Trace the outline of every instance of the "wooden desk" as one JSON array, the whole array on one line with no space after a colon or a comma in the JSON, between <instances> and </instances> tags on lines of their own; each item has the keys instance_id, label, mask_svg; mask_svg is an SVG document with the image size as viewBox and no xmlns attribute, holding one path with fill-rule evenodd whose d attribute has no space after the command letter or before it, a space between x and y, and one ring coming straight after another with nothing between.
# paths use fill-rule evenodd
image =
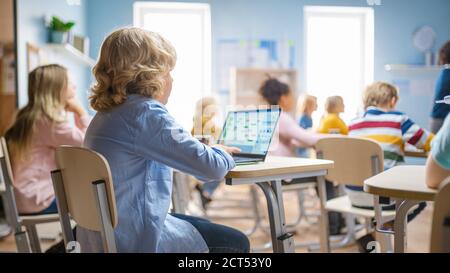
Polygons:
<instances>
[{"instance_id":1,"label":"wooden desk","mask_svg":"<svg viewBox=\"0 0 450 273\"><path fill-rule=\"evenodd\" d=\"M269 217L272 241L273 251L281 253L286 252L295 252L292 235L286 232L286 226L281 181L289 179L314 177L320 182L319 185L325 185L325 175L334 165L333 161L284 157L267 157L265 162L249 165L244 165L238 166L229 172L226 177L226 185L232 185L257 184L264 192L268 206ZM326 253L330 247L321 242L321 250ZM325 227L325 223L321 223L321 231L328 236L328 231ZM319 189L319 192L325 192L325 189Z\"/></svg>"},{"instance_id":2,"label":"wooden desk","mask_svg":"<svg viewBox=\"0 0 450 273\"><path fill-rule=\"evenodd\" d=\"M406 229L407 225L406 220L409 210L414 206L424 201L433 201L437 191L427 187L425 177L425 166L398 166L391 169L366 180L364 183L364 190L369 193L375 195L375 209L377 221L377 226L380 222L381 216L381 210L379 204L379 197L383 196L396 199L396 213L394 227L394 252L403 253L406 249Z\"/></svg>"}]
</instances>

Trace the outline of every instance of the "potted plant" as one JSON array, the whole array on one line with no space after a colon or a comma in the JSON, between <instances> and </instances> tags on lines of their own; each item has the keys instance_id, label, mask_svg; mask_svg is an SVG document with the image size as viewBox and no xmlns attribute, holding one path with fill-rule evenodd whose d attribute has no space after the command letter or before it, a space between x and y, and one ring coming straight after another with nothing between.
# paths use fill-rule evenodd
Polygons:
<instances>
[{"instance_id":1,"label":"potted plant","mask_svg":"<svg viewBox=\"0 0 450 273\"><path fill-rule=\"evenodd\" d=\"M71 21L67 22L63 22L62 20L55 16L53 16L50 25L50 37L51 43L55 43L62 44L67 43L69 35L68 34L73 27L74 27L75 23Z\"/></svg>"}]
</instances>

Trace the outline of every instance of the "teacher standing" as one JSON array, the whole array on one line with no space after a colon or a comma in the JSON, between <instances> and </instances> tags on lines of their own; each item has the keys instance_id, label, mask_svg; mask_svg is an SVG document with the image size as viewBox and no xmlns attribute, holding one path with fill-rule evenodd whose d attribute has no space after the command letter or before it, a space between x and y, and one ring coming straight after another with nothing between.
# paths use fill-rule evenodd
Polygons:
<instances>
[{"instance_id":1,"label":"teacher standing","mask_svg":"<svg viewBox=\"0 0 450 273\"><path fill-rule=\"evenodd\" d=\"M446 117L450 111L450 105L444 104L434 104L431 116L430 130L436 134L441 128ZM450 68L447 67L442 70L436 83L435 96L435 101L439 100L443 100L445 96L450 96ZM444 45L439 52L439 65L450 65L450 41L447 41Z\"/></svg>"}]
</instances>

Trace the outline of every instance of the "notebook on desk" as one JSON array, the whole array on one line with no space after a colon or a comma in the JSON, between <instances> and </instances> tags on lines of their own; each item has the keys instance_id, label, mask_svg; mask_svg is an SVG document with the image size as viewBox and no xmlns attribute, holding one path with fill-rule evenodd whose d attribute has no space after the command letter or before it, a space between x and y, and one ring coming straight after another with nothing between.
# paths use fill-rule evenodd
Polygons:
<instances>
[{"instance_id":1,"label":"notebook on desk","mask_svg":"<svg viewBox=\"0 0 450 273\"><path fill-rule=\"evenodd\" d=\"M277 125L281 111L279 107L274 107L266 109L262 109L235 111L230 111L224 124L223 129L217 143L227 146L238 147L242 152L232 155L237 165L250 164L264 161L267 155L273 135Z\"/></svg>"}]
</instances>

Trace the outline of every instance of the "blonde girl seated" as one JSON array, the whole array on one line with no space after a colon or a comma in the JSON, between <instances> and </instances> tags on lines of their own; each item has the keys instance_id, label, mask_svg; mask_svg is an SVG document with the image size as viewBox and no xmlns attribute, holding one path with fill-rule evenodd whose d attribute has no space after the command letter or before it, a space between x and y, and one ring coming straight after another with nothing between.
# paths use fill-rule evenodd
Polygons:
<instances>
[{"instance_id":1,"label":"blonde girl seated","mask_svg":"<svg viewBox=\"0 0 450 273\"><path fill-rule=\"evenodd\" d=\"M309 129L313 128L313 123L312 114L316 111L318 106L317 103L317 98L314 96L309 95L305 95L305 96L300 97L298 101L298 114L299 118L298 122L299 126L303 128L304 129ZM304 148L298 148L297 151L297 155L300 157L306 158L310 157L308 149Z\"/></svg>"},{"instance_id":2,"label":"blonde girl seated","mask_svg":"<svg viewBox=\"0 0 450 273\"><path fill-rule=\"evenodd\" d=\"M115 189L118 214L118 224L114 231L118 252L249 252L249 241L244 234L234 229L212 223L207 220L189 216L169 214L172 189L172 168L191 175L204 182L222 181L227 172L236 166L230 153L240 151L236 148L217 146L210 147L200 142L178 124L167 110L166 105L170 97L172 86L171 72L176 64L176 52L172 45L164 38L158 34L137 28L125 28L116 31L107 37L101 48L99 60L93 70L96 82L92 90L91 105L97 112L86 134L85 145L105 156L110 165ZM103 252L100 233L81 228L77 228L77 238L83 252Z\"/></svg>"},{"instance_id":3,"label":"blonde girl seated","mask_svg":"<svg viewBox=\"0 0 450 273\"><path fill-rule=\"evenodd\" d=\"M71 82L67 69L59 65L54 64L36 68L29 74L28 85L28 104L18 112L15 123L6 133L7 142L11 156L14 181L15 194L18 211L22 214L40 214L57 213L57 207L50 172L56 168L54 157L56 148L61 145L67 145L82 146L85 133L90 121L90 117L81 105L75 98L75 85ZM75 120L75 127L67 120L67 112L73 112Z\"/></svg>"},{"instance_id":4,"label":"blonde girl seated","mask_svg":"<svg viewBox=\"0 0 450 273\"><path fill-rule=\"evenodd\" d=\"M191 133L194 137L207 139L207 144L211 144L216 142L220 135L222 128L220 123L220 109L217 100L214 96L207 96L197 101L195 109L195 113L193 119L193 127Z\"/></svg>"},{"instance_id":5,"label":"blonde girl seated","mask_svg":"<svg viewBox=\"0 0 450 273\"><path fill-rule=\"evenodd\" d=\"M219 125L221 115L219 105L216 98L213 96L207 96L197 101L193 121L193 126L191 134L205 144L215 144L220 135L222 128L220 124ZM199 183L196 180L196 189L200 195L203 209L206 209L207 204L212 201L212 196L216 189L220 186L221 182Z\"/></svg>"},{"instance_id":6,"label":"blonde girl seated","mask_svg":"<svg viewBox=\"0 0 450 273\"><path fill-rule=\"evenodd\" d=\"M322 118L318 130L319 133L334 134L348 135L348 128L344 121L340 118L339 114L345 112L345 107L344 102L342 97L338 96L333 96L327 98L325 105L326 114Z\"/></svg>"}]
</instances>

